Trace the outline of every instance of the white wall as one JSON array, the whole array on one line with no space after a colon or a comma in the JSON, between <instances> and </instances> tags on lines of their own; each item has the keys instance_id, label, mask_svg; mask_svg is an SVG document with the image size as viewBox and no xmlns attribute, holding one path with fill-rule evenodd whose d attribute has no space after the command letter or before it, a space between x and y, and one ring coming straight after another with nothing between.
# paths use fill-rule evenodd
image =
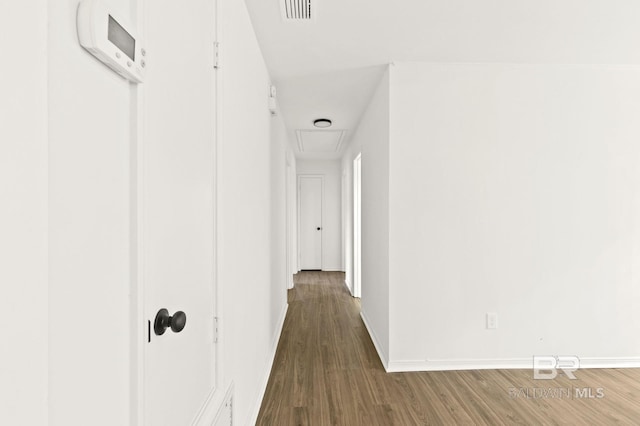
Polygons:
<instances>
[{"instance_id":1,"label":"white wall","mask_svg":"<svg viewBox=\"0 0 640 426\"><path fill-rule=\"evenodd\" d=\"M7 60L3 64L0 81L0 245L0 311L5 319L0 354L0 425L41 425L47 423L47 401L48 387L47 364L48 353L47 222L47 59L46 55L48 2L43 0L27 2L1 2L0 13L4 18L0 46L6 57L19 66L12 66Z\"/></svg>"},{"instance_id":2,"label":"white wall","mask_svg":"<svg viewBox=\"0 0 640 426\"><path fill-rule=\"evenodd\" d=\"M307 175L322 175L324 182L322 206L322 269L326 271L343 271L342 246L341 238L342 234L341 191L341 166L339 160L298 160L296 167L298 176Z\"/></svg>"},{"instance_id":3,"label":"white wall","mask_svg":"<svg viewBox=\"0 0 640 426\"><path fill-rule=\"evenodd\" d=\"M49 266L49 425L91 424L100 425L128 424L129 419L129 352L129 287L130 105L130 89L128 83L98 61L77 43L76 20L77 0L58 3L49 9L48 55L49 77ZM119 10L128 11L130 4L128 0L109 2ZM109 410L104 409L104 402L109 400ZM23 28L32 27L23 22Z\"/></svg>"},{"instance_id":4,"label":"white wall","mask_svg":"<svg viewBox=\"0 0 640 426\"><path fill-rule=\"evenodd\" d=\"M19 44L2 42L3 50L23 66L5 70L1 84L2 93L1 112L6 121L0 126L2 173L1 195L6 204L2 210L0 252L5 262L0 270L0 280L5 284L2 311L15 320L0 353L3 379L0 418L2 424L99 425L129 424L135 416L132 358L130 310L131 164L131 136L137 132L132 120L132 87L81 48L77 41L75 18L78 0L51 7L41 1L3 6L2 13L10 17L8 33L23 33L26 26L31 29ZM285 197L284 163L288 149L274 128L274 148L270 145L271 125L282 127L280 118L271 118L267 109L268 76L243 2L220 0L222 61L220 107L224 110L218 162L219 206L219 282L222 301L223 386L235 382L234 415L238 424L244 424L257 415L286 307L284 223ZM127 0L113 0L112 5L125 13L138 5Z\"/></svg>"},{"instance_id":5,"label":"white wall","mask_svg":"<svg viewBox=\"0 0 640 426\"><path fill-rule=\"evenodd\" d=\"M389 358L389 293L390 289L389 272L389 75L388 70L383 76L361 120L358 128L343 158L342 167L346 173L347 181L349 207L347 213L348 222L345 228L346 247L351 250L346 262L350 267L347 277L349 284L353 282L353 160L361 151L362 175L362 198L361 202L362 216L361 230L362 234L362 275L361 304L362 316L385 366Z\"/></svg>"},{"instance_id":6,"label":"white wall","mask_svg":"<svg viewBox=\"0 0 640 426\"><path fill-rule=\"evenodd\" d=\"M521 366L530 365L532 355L577 355L585 365L623 365L630 360L640 366L640 312L636 303L640 298L640 217L640 72L638 68L607 66L465 65L401 63L391 67L391 122L389 207L390 344L391 370ZM499 314L498 330L485 330L485 313L495 312ZM363 165L366 180L371 167ZM367 307L363 288L363 310Z\"/></svg>"},{"instance_id":7,"label":"white wall","mask_svg":"<svg viewBox=\"0 0 640 426\"><path fill-rule=\"evenodd\" d=\"M287 256L287 181L286 177L287 169L287 161L289 156L286 128L280 115L271 116L270 152L271 156L271 220L270 233L271 245L270 251L271 257L271 299L273 308L271 312L271 330L278 330L278 338L281 316L282 302L287 299L286 290L289 286L290 279L287 270L288 263Z\"/></svg>"},{"instance_id":8,"label":"white wall","mask_svg":"<svg viewBox=\"0 0 640 426\"><path fill-rule=\"evenodd\" d=\"M282 180L284 153L281 137L271 140L271 128L275 125L274 134L280 135L280 117L272 118L268 110L267 100L269 79L244 3L233 0L220 0L218 4L220 20L221 63L219 73L221 91L220 106L222 110L218 157L218 282L221 288L222 306L221 316L223 359L222 371L225 385L234 382L234 423L242 425L252 423L257 415L270 370L272 359L286 307L286 284L282 276L284 231L280 234L271 230L273 224L281 228L284 217L272 218L272 214L282 214L285 187ZM270 252L274 247L279 253L272 259Z\"/></svg>"}]
</instances>

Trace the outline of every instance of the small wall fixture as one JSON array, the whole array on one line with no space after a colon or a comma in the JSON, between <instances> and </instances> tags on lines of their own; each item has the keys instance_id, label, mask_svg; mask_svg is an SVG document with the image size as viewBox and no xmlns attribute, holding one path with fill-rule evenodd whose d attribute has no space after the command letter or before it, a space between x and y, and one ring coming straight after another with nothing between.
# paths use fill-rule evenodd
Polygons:
<instances>
[{"instance_id":1,"label":"small wall fixture","mask_svg":"<svg viewBox=\"0 0 640 426\"><path fill-rule=\"evenodd\" d=\"M315 119L313 123L315 127L320 128L327 128L331 126L332 124L331 120L323 118L319 119Z\"/></svg>"}]
</instances>

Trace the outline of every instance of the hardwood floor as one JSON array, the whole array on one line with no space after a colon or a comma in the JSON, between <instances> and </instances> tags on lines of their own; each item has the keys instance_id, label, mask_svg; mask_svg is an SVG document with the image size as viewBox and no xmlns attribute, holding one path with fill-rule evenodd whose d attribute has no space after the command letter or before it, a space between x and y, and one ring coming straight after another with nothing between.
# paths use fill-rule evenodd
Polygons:
<instances>
[{"instance_id":1,"label":"hardwood floor","mask_svg":"<svg viewBox=\"0 0 640 426\"><path fill-rule=\"evenodd\" d=\"M359 314L359 301L351 297L343 283L344 274L333 272L302 272L295 276L295 288L289 291L289 309L257 424L270 426L303 425L484 425L539 424L606 425L615 424L640 425L640 369L606 369L578 370L578 381L559 376L553 380L533 380L531 370L487 370L407 373L385 373Z\"/></svg>"}]
</instances>

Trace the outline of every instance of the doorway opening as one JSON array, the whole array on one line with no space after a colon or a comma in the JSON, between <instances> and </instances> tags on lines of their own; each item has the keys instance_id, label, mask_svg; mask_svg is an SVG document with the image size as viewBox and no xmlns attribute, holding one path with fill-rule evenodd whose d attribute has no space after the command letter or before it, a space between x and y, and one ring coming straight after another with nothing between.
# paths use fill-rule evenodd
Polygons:
<instances>
[{"instance_id":1,"label":"doorway opening","mask_svg":"<svg viewBox=\"0 0 640 426\"><path fill-rule=\"evenodd\" d=\"M353 191L353 209L354 215L353 226L354 238L353 242L354 252L353 267L354 273L353 296L360 298L361 296L361 213L361 154L358 154L353 163L353 182L354 186Z\"/></svg>"},{"instance_id":2,"label":"doorway opening","mask_svg":"<svg viewBox=\"0 0 640 426\"><path fill-rule=\"evenodd\" d=\"M293 276L298 272L297 239L297 220L296 201L297 197L296 190L296 175L294 166L287 155L286 164L286 252L286 261L287 289L292 289L294 285Z\"/></svg>"}]
</instances>

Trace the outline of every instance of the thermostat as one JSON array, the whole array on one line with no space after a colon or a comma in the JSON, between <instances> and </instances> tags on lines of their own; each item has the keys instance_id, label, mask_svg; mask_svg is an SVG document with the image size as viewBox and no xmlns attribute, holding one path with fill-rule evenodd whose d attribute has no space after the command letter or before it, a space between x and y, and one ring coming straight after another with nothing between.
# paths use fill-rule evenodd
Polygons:
<instances>
[{"instance_id":1,"label":"thermostat","mask_svg":"<svg viewBox=\"0 0 640 426\"><path fill-rule=\"evenodd\" d=\"M98 0L84 0L78 5L77 16L77 28L80 45L124 78L136 83L143 83L147 54L135 30L127 20Z\"/></svg>"}]
</instances>

